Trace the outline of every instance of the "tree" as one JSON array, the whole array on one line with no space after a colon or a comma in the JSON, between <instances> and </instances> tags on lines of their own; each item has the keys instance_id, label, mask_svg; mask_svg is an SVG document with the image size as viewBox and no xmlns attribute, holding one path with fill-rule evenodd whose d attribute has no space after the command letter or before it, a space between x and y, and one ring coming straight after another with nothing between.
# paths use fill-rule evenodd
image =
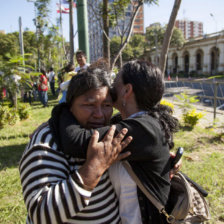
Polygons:
<instances>
[{"instance_id":1,"label":"tree","mask_svg":"<svg viewBox=\"0 0 224 224\"><path fill-rule=\"evenodd\" d=\"M172 37L170 42L170 46L175 47L182 47L185 41L184 36L182 31L176 27L174 27Z\"/></svg>"},{"instance_id":2,"label":"tree","mask_svg":"<svg viewBox=\"0 0 224 224\"><path fill-rule=\"evenodd\" d=\"M156 47L161 48L164 38L167 26L162 27L159 23L157 26L155 26L151 27L146 30L146 38L148 45L151 49ZM170 46L175 47L181 47L184 43L184 37L182 31L180 30L176 27L174 27L170 43Z\"/></svg>"},{"instance_id":3,"label":"tree","mask_svg":"<svg viewBox=\"0 0 224 224\"><path fill-rule=\"evenodd\" d=\"M18 54L19 52L19 50L18 33L14 33L4 34L0 33L0 57L1 55L3 59L9 56L14 56Z\"/></svg>"},{"instance_id":4,"label":"tree","mask_svg":"<svg viewBox=\"0 0 224 224\"><path fill-rule=\"evenodd\" d=\"M111 68L113 68L115 64L122 52L124 50L130 39L133 29L134 22L137 15L140 9L143 5L144 2L150 4L157 4L158 2L158 0L137 0L133 1L129 1L129 4L132 4L133 8L132 16L131 17L129 22L124 30L123 34L121 37L121 42L119 50L117 54L113 59L111 63ZM126 6L127 2L126 0L124 5ZM120 7L122 5L121 3ZM124 8L123 9L124 11Z\"/></svg>"},{"instance_id":5,"label":"tree","mask_svg":"<svg viewBox=\"0 0 224 224\"><path fill-rule=\"evenodd\" d=\"M162 46L160 58L160 66L159 66L161 70L163 75L164 75L166 63L167 58L167 54L169 46L173 31L177 14L179 10L180 6L182 0L175 0L171 14L167 28L165 34Z\"/></svg>"},{"instance_id":6,"label":"tree","mask_svg":"<svg viewBox=\"0 0 224 224\"><path fill-rule=\"evenodd\" d=\"M143 5L144 2L150 4L157 4L158 0L122 0L116 0L112 1L104 0L102 4L96 5L95 2L91 4L90 3L91 10L93 10L96 16L95 16L101 24L101 27L103 31L104 39L104 44L103 48L104 56L107 55L109 56L105 57L108 59L110 54L109 52L111 48L107 47L110 45L109 28L112 28L117 29L118 32L121 40L118 52L117 53L110 61L110 66L112 70L116 62L125 48L130 39L132 32L135 19L140 9ZM125 21L125 9L129 6L127 5L131 5L133 9L130 20L126 23L121 24L122 25L122 29L121 30L119 24L122 20ZM108 22L109 19L109 24Z\"/></svg>"},{"instance_id":7,"label":"tree","mask_svg":"<svg viewBox=\"0 0 224 224\"><path fill-rule=\"evenodd\" d=\"M37 64L38 70L40 69L42 60L43 60L43 51L44 33L46 30L48 26L48 17L50 10L49 11L49 6L50 0L36 0L34 3L36 14L34 21L36 28L37 49L37 55L38 53L37 60Z\"/></svg>"},{"instance_id":8,"label":"tree","mask_svg":"<svg viewBox=\"0 0 224 224\"><path fill-rule=\"evenodd\" d=\"M1 91L3 87L7 89L7 91L9 94L9 99L14 107L17 108L17 94L19 90L19 85L20 80L24 73L22 67L23 69L23 57L19 55L20 56L17 56L9 57L8 60L2 61L0 61L0 70L2 73L0 77L0 89Z\"/></svg>"},{"instance_id":9,"label":"tree","mask_svg":"<svg viewBox=\"0 0 224 224\"><path fill-rule=\"evenodd\" d=\"M141 58L144 54L145 47L146 43L145 40L145 36L138 34L136 34L131 37L129 42L125 48L122 53L122 59L125 61L133 60L134 59ZM121 39L122 38L118 36L114 36L111 40L111 57L115 57L113 56L116 55L119 50Z\"/></svg>"},{"instance_id":10,"label":"tree","mask_svg":"<svg viewBox=\"0 0 224 224\"><path fill-rule=\"evenodd\" d=\"M108 17L109 9L109 5L108 0L103 0L102 14L103 26L104 33L103 38L103 54L104 58L106 58L110 64L110 41L108 41L109 33L109 15Z\"/></svg>"}]
</instances>

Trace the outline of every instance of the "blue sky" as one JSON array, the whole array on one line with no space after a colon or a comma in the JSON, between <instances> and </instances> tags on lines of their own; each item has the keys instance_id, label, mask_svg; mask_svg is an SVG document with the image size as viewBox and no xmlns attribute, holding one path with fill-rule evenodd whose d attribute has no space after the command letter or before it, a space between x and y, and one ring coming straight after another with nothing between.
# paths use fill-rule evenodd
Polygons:
<instances>
[{"instance_id":1,"label":"blue sky","mask_svg":"<svg viewBox=\"0 0 224 224\"><path fill-rule=\"evenodd\" d=\"M179 19L187 18L186 19L199 21L203 22L204 26L204 33L210 33L218 31L224 29L224 18L223 14L224 10L224 0L183 0L177 17ZM30 3L25 0L0 0L1 4L0 11L0 30L5 30L6 33L11 32L18 31L18 19L20 15L22 19L23 28L27 27L31 30L36 30L33 23L34 13L34 7L33 3ZM144 8L145 22L145 27L154 22L160 22L163 26L168 22L171 11L173 6L174 0L159 0L159 6L153 5L147 6L146 4ZM56 13L56 3L60 1L57 0L51 0L51 12L49 17L51 23L56 23L56 18L59 14ZM67 14L63 14L63 25L64 35L68 41L69 38L69 27L68 23L69 17ZM76 20L76 12L74 18L74 30L77 31ZM209 16L212 12L213 17ZM78 46L75 46L76 50Z\"/></svg>"}]
</instances>

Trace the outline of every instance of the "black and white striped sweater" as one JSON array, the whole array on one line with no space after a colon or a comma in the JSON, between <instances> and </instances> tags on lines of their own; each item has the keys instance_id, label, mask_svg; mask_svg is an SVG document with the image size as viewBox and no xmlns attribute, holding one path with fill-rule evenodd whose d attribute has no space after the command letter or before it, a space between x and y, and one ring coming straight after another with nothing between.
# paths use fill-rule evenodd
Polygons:
<instances>
[{"instance_id":1,"label":"black and white striped sweater","mask_svg":"<svg viewBox=\"0 0 224 224\"><path fill-rule=\"evenodd\" d=\"M47 223L51 224L70 223L84 224L116 223L120 222L118 206L118 202L107 172L105 172L95 189L91 192L84 189L73 178L72 174L84 163L84 159L80 159L68 156L61 152L54 140L50 131L49 126L45 126L36 132L32 137L23 154L19 167L24 199L28 213L27 224L42 224Z\"/></svg>"}]
</instances>

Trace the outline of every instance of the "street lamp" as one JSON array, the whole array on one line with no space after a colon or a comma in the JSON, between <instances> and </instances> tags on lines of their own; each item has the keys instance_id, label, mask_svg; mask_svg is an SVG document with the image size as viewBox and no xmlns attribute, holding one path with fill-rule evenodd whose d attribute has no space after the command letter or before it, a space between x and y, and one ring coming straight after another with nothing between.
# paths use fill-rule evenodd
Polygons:
<instances>
[{"instance_id":1,"label":"street lamp","mask_svg":"<svg viewBox=\"0 0 224 224\"><path fill-rule=\"evenodd\" d=\"M215 39L216 37L215 42L215 53L214 58L215 56L214 60L214 64L215 74L217 73L218 59L218 55L217 40L218 37L217 32L217 22L214 15L211 13L210 14L210 15L213 19L215 23L216 28L216 32L215 33L216 36Z\"/></svg>"}]
</instances>

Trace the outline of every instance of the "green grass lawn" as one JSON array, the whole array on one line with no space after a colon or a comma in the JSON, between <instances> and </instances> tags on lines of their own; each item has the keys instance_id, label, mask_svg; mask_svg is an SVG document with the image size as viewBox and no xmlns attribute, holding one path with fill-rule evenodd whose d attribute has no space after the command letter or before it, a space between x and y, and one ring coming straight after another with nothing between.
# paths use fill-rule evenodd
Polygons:
<instances>
[{"instance_id":1,"label":"green grass lawn","mask_svg":"<svg viewBox=\"0 0 224 224\"><path fill-rule=\"evenodd\" d=\"M191 131L182 128L175 136L175 141L176 147L180 146L184 147L185 151L183 161L182 171L205 188L209 192L209 196L207 198L211 209L212 219L209 223L217 224L218 223L224 223L224 134L218 134L211 130L201 127L197 127ZM0 212L0 223L5 224L25 223L26 215L26 210L23 201L18 169L18 164L26 144L29 140L29 136L35 128L50 117L51 110L58 100L52 99L49 102L49 107L43 108L37 101L32 105L31 116L28 120L20 122L13 126L8 126L0 130Z\"/></svg>"}]
</instances>

